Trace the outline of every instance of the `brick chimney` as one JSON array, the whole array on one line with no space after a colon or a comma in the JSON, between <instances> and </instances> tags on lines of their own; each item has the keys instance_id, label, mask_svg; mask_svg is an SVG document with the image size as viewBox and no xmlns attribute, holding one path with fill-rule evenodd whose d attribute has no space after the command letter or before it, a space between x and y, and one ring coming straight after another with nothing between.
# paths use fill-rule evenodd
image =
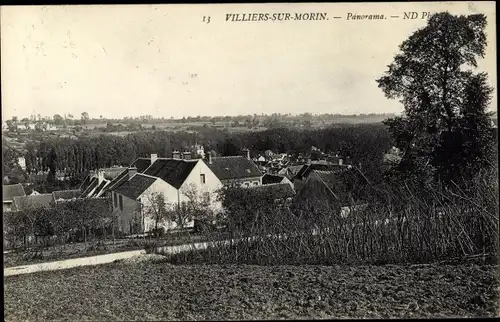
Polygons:
<instances>
[{"instance_id":1,"label":"brick chimney","mask_svg":"<svg viewBox=\"0 0 500 322\"><path fill-rule=\"evenodd\" d=\"M173 150L172 157L174 159L181 159L181 153L179 151L175 150L174 152Z\"/></svg>"},{"instance_id":2,"label":"brick chimney","mask_svg":"<svg viewBox=\"0 0 500 322\"><path fill-rule=\"evenodd\" d=\"M208 164L211 165L212 163L212 155L209 151L208 156Z\"/></svg>"},{"instance_id":3,"label":"brick chimney","mask_svg":"<svg viewBox=\"0 0 500 322\"><path fill-rule=\"evenodd\" d=\"M152 164L158 159L158 155L156 154L151 154L151 164Z\"/></svg>"},{"instance_id":4,"label":"brick chimney","mask_svg":"<svg viewBox=\"0 0 500 322\"><path fill-rule=\"evenodd\" d=\"M341 158L338 159L338 164L341 165L343 165L343 159Z\"/></svg>"},{"instance_id":5,"label":"brick chimney","mask_svg":"<svg viewBox=\"0 0 500 322\"><path fill-rule=\"evenodd\" d=\"M131 167L129 168L128 169L128 179L130 180L137 172L137 168L135 167Z\"/></svg>"}]
</instances>

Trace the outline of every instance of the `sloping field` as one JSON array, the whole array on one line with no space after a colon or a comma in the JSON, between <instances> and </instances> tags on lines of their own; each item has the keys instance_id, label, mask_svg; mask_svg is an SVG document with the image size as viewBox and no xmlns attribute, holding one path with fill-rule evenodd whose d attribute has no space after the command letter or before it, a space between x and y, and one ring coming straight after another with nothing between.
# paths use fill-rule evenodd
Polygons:
<instances>
[{"instance_id":1,"label":"sloping field","mask_svg":"<svg viewBox=\"0 0 500 322\"><path fill-rule=\"evenodd\" d=\"M209 265L175 266L162 262L124 261L106 265L9 277L5 277L5 321L54 319L63 320L201 320L332 318L455 317L495 316L494 302L498 302L497 266L478 265L446 266L283 266Z\"/></svg>"}]
</instances>

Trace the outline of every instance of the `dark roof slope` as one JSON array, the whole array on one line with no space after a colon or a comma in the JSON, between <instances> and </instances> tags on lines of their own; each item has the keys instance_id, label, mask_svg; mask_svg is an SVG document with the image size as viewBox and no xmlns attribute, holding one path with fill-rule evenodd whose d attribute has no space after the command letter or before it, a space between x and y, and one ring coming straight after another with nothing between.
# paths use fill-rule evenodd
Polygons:
<instances>
[{"instance_id":1,"label":"dark roof slope","mask_svg":"<svg viewBox=\"0 0 500 322\"><path fill-rule=\"evenodd\" d=\"M54 191L52 194L54 198L56 201L60 199L67 200L75 198L79 198L81 195L81 191L79 190L64 190L60 191Z\"/></svg>"},{"instance_id":2,"label":"dark roof slope","mask_svg":"<svg viewBox=\"0 0 500 322\"><path fill-rule=\"evenodd\" d=\"M13 198L19 196L26 196L23 186L20 184L14 184L12 185L3 185L3 201L13 201Z\"/></svg>"},{"instance_id":3,"label":"dark roof slope","mask_svg":"<svg viewBox=\"0 0 500 322\"><path fill-rule=\"evenodd\" d=\"M309 164L303 165L301 169L299 170L295 176L295 178L302 180L305 176L306 178L312 170L327 171L338 173L346 170L350 167L346 165L330 164L321 164L315 163L317 164Z\"/></svg>"},{"instance_id":4,"label":"dark roof slope","mask_svg":"<svg viewBox=\"0 0 500 322\"><path fill-rule=\"evenodd\" d=\"M338 172L340 171L331 171L313 170L313 172L328 188L331 193L340 201L344 204L346 204L350 202L351 197L357 200L363 197L363 191L367 184L366 180L359 171L354 168L350 168L349 170Z\"/></svg>"},{"instance_id":5,"label":"dark roof slope","mask_svg":"<svg viewBox=\"0 0 500 322\"><path fill-rule=\"evenodd\" d=\"M53 195L49 193L50 194L44 194L24 196L18 196L14 197L14 207L16 211L21 211L29 207L51 207L53 202Z\"/></svg>"},{"instance_id":6,"label":"dark roof slope","mask_svg":"<svg viewBox=\"0 0 500 322\"><path fill-rule=\"evenodd\" d=\"M94 177L92 178L91 179L89 185L83 190L81 194L83 197L88 196L93 189L97 187L99 182L98 178Z\"/></svg>"},{"instance_id":7,"label":"dark roof slope","mask_svg":"<svg viewBox=\"0 0 500 322\"><path fill-rule=\"evenodd\" d=\"M207 164L208 166L220 180L225 180L238 179L259 177L263 175L262 174L257 165L253 161L246 158L242 156L229 156L225 157L214 157L211 164Z\"/></svg>"},{"instance_id":8,"label":"dark roof slope","mask_svg":"<svg viewBox=\"0 0 500 322\"><path fill-rule=\"evenodd\" d=\"M115 192L123 195L132 199L136 199L158 179L151 177L138 173L132 177L132 178L115 189Z\"/></svg>"},{"instance_id":9,"label":"dark roof slope","mask_svg":"<svg viewBox=\"0 0 500 322\"><path fill-rule=\"evenodd\" d=\"M267 198L280 199L292 198L295 194L295 190L291 186L290 184L286 183L277 183L275 184L270 184L259 186L254 186L247 188L256 191L263 196Z\"/></svg>"},{"instance_id":10,"label":"dark roof slope","mask_svg":"<svg viewBox=\"0 0 500 322\"><path fill-rule=\"evenodd\" d=\"M109 181L107 180L103 180L97 187L93 192L91 196L90 194L88 197L97 196L104 188L108 183Z\"/></svg>"},{"instance_id":11,"label":"dark roof slope","mask_svg":"<svg viewBox=\"0 0 500 322\"><path fill-rule=\"evenodd\" d=\"M185 180L191 172L196 165L199 160L187 160L171 159L161 158L163 159L158 159L149 167L143 172L144 174L160 178L171 185L177 189L181 187Z\"/></svg>"},{"instance_id":12,"label":"dark roof slope","mask_svg":"<svg viewBox=\"0 0 500 322\"><path fill-rule=\"evenodd\" d=\"M149 158L138 158L129 166L137 168L137 171L141 173L145 171L151 164L151 159Z\"/></svg>"},{"instance_id":13,"label":"dark roof slope","mask_svg":"<svg viewBox=\"0 0 500 322\"><path fill-rule=\"evenodd\" d=\"M116 188L129 179L128 176L128 168L126 168L126 169L112 180L111 181L104 189L104 192L110 191Z\"/></svg>"},{"instance_id":14,"label":"dark roof slope","mask_svg":"<svg viewBox=\"0 0 500 322\"><path fill-rule=\"evenodd\" d=\"M84 180L80 186L80 189L82 192L86 190L91 183L91 182L93 178L91 175L87 175Z\"/></svg>"},{"instance_id":15,"label":"dark roof slope","mask_svg":"<svg viewBox=\"0 0 500 322\"><path fill-rule=\"evenodd\" d=\"M264 176L262 178L262 184L264 185L277 183L281 183L284 179L285 177L279 175L269 174L264 174Z\"/></svg>"}]
</instances>

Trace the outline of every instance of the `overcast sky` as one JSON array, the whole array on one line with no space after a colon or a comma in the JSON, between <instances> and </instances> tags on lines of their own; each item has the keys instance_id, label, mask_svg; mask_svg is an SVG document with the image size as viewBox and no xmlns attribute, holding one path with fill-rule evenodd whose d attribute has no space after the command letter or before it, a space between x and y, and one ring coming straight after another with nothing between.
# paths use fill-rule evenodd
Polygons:
<instances>
[{"instance_id":1,"label":"overcast sky","mask_svg":"<svg viewBox=\"0 0 500 322\"><path fill-rule=\"evenodd\" d=\"M403 15L404 11L427 12L449 11L455 14L483 13L487 15L488 48L479 68L489 73L491 84L496 84L495 2L436 3L303 4L193 5L61 6L1 7L1 36L2 118L21 117L39 113L43 115L72 114L78 118L84 110L92 117L120 117L150 114L156 117L175 117L205 115L229 115L261 113L337 113L341 114L399 112L403 109L398 101L386 99L374 80L382 75L398 50L398 45L417 29L426 25L426 19L406 20L402 18L370 21L346 20L347 13L366 14ZM225 22L227 13L323 12L343 18L324 21L248 22ZM211 16L210 23L202 23L203 16Z\"/></svg>"}]
</instances>

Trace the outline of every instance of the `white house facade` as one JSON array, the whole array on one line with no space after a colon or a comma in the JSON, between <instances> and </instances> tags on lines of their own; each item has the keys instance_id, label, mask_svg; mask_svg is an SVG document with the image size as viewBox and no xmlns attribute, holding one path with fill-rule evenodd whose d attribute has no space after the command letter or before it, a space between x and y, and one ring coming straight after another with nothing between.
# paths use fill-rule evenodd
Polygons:
<instances>
[{"instance_id":1,"label":"white house facade","mask_svg":"<svg viewBox=\"0 0 500 322\"><path fill-rule=\"evenodd\" d=\"M206 198L209 202L209 207L215 212L219 211L222 207L217 195L222 183L202 160L183 160L158 158L142 173L138 173L111 191L113 207L113 211L118 219L118 229L127 234L134 234L148 232L155 228L155 218L152 214L158 205L153 201L155 195L159 194L163 196L167 210L172 211L192 201L196 198ZM167 230L178 228L178 224L173 220L164 220L157 225ZM193 227L194 220L188 216L185 227Z\"/></svg>"}]
</instances>

